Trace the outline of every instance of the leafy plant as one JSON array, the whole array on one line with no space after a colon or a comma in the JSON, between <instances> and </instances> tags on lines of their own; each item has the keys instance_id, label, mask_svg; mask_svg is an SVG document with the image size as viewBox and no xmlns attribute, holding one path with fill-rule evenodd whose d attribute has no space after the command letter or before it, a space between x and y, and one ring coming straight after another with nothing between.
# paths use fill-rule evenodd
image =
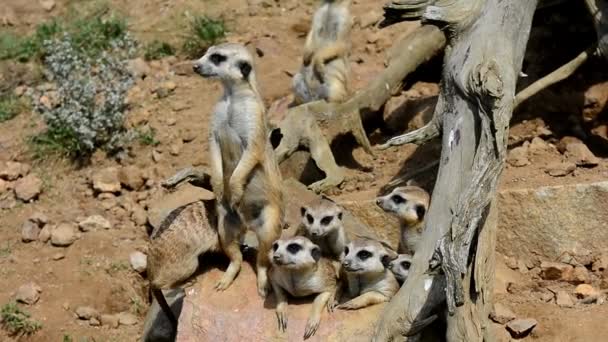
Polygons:
<instances>
[{"instance_id":1,"label":"leafy plant","mask_svg":"<svg viewBox=\"0 0 608 342\"><path fill-rule=\"evenodd\" d=\"M27 312L21 310L14 301L4 305L0 311L0 315L2 318L2 327L11 335L30 335L41 329L42 325L40 322L30 319L31 315Z\"/></svg>"},{"instance_id":2,"label":"leafy plant","mask_svg":"<svg viewBox=\"0 0 608 342\"><path fill-rule=\"evenodd\" d=\"M190 31L183 44L183 51L191 58L198 58L211 46L221 42L225 37L227 32L224 21L220 19L215 19L205 16L194 16L190 22Z\"/></svg>"},{"instance_id":3,"label":"leafy plant","mask_svg":"<svg viewBox=\"0 0 608 342\"><path fill-rule=\"evenodd\" d=\"M8 121L16 116L22 110L24 106L23 102L18 99L14 96L10 95L0 95L0 122Z\"/></svg>"},{"instance_id":4,"label":"leafy plant","mask_svg":"<svg viewBox=\"0 0 608 342\"><path fill-rule=\"evenodd\" d=\"M139 140L142 144L147 145L155 146L159 144L160 143L156 138L156 130L153 128L148 128L147 130L143 130L141 129L137 131L137 136Z\"/></svg>"},{"instance_id":5,"label":"leafy plant","mask_svg":"<svg viewBox=\"0 0 608 342\"><path fill-rule=\"evenodd\" d=\"M144 51L144 58L147 60L156 60L160 59L164 57L171 56L175 54L174 48L168 43L159 41L160 40L155 40L145 46Z\"/></svg>"}]
</instances>

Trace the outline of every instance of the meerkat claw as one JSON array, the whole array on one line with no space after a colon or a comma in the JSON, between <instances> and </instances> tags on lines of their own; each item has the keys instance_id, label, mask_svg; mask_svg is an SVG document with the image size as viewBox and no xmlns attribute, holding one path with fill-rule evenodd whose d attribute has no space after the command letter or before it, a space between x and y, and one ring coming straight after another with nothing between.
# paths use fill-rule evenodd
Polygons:
<instances>
[{"instance_id":1,"label":"meerkat claw","mask_svg":"<svg viewBox=\"0 0 608 342\"><path fill-rule=\"evenodd\" d=\"M315 334L318 329L320 322L318 319L314 319L316 320L310 321L308 322L305 330L304 339L305 340L309 338Z\"/></svg>"}]
</instances>

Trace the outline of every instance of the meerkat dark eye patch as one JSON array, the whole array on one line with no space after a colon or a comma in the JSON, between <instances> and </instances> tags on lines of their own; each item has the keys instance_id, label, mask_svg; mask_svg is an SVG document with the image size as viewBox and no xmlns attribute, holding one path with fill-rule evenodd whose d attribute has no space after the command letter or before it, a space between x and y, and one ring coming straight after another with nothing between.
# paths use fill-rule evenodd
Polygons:
<instances>
[{"instance_id":1,"label":"meerkat dark eye patch","mask_svg":"<svg viewBox=\"0 0 608 342\"><path fill-rule=\"evenodd\" d=\"M402 204L406 202L406 199L399 195L393 195L391 198L392 201L396 204Z\"/></svg>"},{"instance_id":2,"label":"meerkat dark eye patch","mask_svg":"<svg viewBox=\"0 0 608 342\"><path fill-rule=\"evenodd\" d=\"M329 225L333 219L333 216L326 216L321 219L321 224L325 226Z\"/></svg>"},{"instance_id":3,"label":"meerkat dark eye patch","mask_svg":"<svg viewBox=\"0 0 608 342\"><path fill-rule=\"evenodd\" d=\"M383 257L382 255L381 261L384 267L389 267L390 263L391 263L391 259L388 255L384 255Z\"/></svg>"},{"instance_id":4,"label":"meerkat dark eye patch","mask_svg":"<svg viewBox=\"0 0 608 342\"><path fill-rule=\"evenodd\" d=\"M411 265L410 262L404 261L402 262L401 263L401 267L405 269L409 269Z\"/></svg>"},{"instance_id":5,"label":"meerkat dark eye patch","mask_svg":"<svg viewBox=\"0 0 608 342\"><path fill-rule=\"evenodd\" d=\"M302 248L299 244L295 243L292 243L287 246L287 251L291 254L295 254L299 252Z\"/></svg>"},{"instance_id":6,"label":"meerkat dark eye patch","mask_svg":"<svg viewBox=\"0 0 608 342\"><path fill-rule=\"evenodd\" d=\"M416 212L419 219L422 220L424 217L426 213L426 208L422 205L417 205L416 208Z\"/></svg>"},{"instance_id":7,"label":"meerkat dark eye patch","mask_svg":"<svg viewBox=\"0 0 608 342\"><path fill-rule=\"evenodd\" d=\"M308 214L307 213L306 218L309 224L312 224L314 221L314 217L312 215Z\"/></svg>"},{"instance_id":8,"label":"meerkat dark eye patch","mask_svg":"<svg viewBox=\"0 0 608 342\"><path fill-rule=\"evenodd\" d=\"M362 250L357 253L357 256L359 259L364 261L373 256L374 255L370 252L365 250Z\"/></svg>"},{"instance_id":9,"label":"meerkat dark eye patch","mask_svg":"<svg viewBox=\"0 0 608 342\"><path fill-rule=\"evenodd\" d=\"M339 212L337 216L339 220L342 220L343 213L341 212Z\"/></svg>"},{"instance_id":10,"label":"meerkat dark eye patch","mask_svg":"<svg viewBox=\"0 0 608 342\"><path fill-rule=\"evenodd\" d=\"M252 70L252 68L251 64L245 61L241 61L237 64L240 70L243 77L243 79L248 80L250 74Z\"/></svg>"},{"instance_id":11,"label":"meerkat dark eye patch","mask_svg":"<svg viewBox=\"0 0 608 342\"><path fill-rule=\"evenodd\" d=\"M349 254L349 249L350 248L346 247L344 249L344 254L347 255Z\"/></svg>"},{"instance_id":12,"label":"meerkat dark eye patch","mask_svg":"<svg viewBox=\"0 0 608 342\"><path fill-rule=\"evenodd\" d=\"M209 58L212 63L217 66L218 65L227 60L227 57L223 55L217 53L213 53Z\"/></svg>"},{"instance_id":13,"label":"meerkat dark eye patch","mask_svg":"<svg viewBox=\"0 0 608 342\"><path fill-rule=\"evenodd\" d=\"M278 243L276 242L272 244L273 251L274 251L276 252L278 248Z\"/></svg>"},{"instance_id":14,"label":"meerkat dark eye patch","mask_svg":"<svg viewBox=\"0 0 608 342\"><path fill-rule=\"evenodd\" d=\"M316 247L311 250L311 255L313 259L317 262L320 260L321 256L321 250L317 247Z\"/></svg>"}]
</instances>

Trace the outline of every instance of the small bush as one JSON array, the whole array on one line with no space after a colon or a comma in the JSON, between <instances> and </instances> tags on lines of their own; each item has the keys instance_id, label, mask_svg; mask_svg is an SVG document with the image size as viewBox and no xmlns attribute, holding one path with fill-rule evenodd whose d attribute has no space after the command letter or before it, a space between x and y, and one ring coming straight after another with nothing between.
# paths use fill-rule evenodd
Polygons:
<instances>
[{"instance_id":1,"label":"small bush","mask_svg":"<svg viewBox=\"0 0 608 342\"><path fill-rule=\"evenodd\" d=\"M146 130L141 129L137 130L137 136L140 142L144 145L148 145L155 146L159 144L160 143L156 138L156 130L153 128L149 128Z\"/></svg>"},{"instance_id":2,"label":"small bush","mask_svg":"<svg viewBox=\"0 0 608 342\"><path fill-rule=\"evenodd\" d=\"M40 322L30 319L31 315L18 307L16 303L12 302L4 305L0 311L0 315L2 318L2 327L11 335L30 335L41 329L42 325Z\"/></svg>"},{"instance_id":3,"label":"small bush","mask_svg":"<svg viewBox=\"0 0 608 342\"><path fill-rule=\"evenodd\" d=\"M0 36L0 59L16 59L22 62L26 62L34 57L40 58L44 52L43 46L45 41L51 39L63 30L61 26L57 21L53 20L39 25L31 36L21 37L11 33L5 33Z\"/></svg>"},{"instance_id":4,"label":"small bush","mask_svg":"<svg viewBox=\"0 0 608 342\"><path fill-rule=\"evenodd\" d=\"M183 49L186 55L191 58L198 58L211 46L221 42L225 37L227 32L224 21L220 19L214 19L204 16L197 16L192 18L190 24L190 31L183 45Z\"/></svg>"},{"instance_id":5,"label":"small bush","mask_svg":"<svg viewBox=\"0 0 608 342\"><path fill-rule=\"evenodd\" d=\"M163 42L156 40L146 45L144 49L144 58L147 60L156 60L160 59L164 57L171 56L175 54L175 50L169 43Z\"/></svg>"},{"instance_id":6,"label":"small bush","mask_svg":"<svg viewBox=\"0 0 608 342\"><path fill-rule=\"evenodd\" d=\"M13 118L23 109L24 105L22 101L11 95L0 95L0 123L9 120Z\"/></svg>"}]
</instances>

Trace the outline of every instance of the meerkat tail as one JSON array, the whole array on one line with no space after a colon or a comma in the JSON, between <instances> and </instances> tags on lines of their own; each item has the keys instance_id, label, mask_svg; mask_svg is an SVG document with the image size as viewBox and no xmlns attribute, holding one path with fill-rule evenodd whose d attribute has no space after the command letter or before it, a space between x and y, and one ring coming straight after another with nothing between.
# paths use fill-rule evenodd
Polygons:
<instances>
[{"instance_id":1,"label":"meerkat tail","mask_svg":"<svg viewBox=\"0 0 608 342\"><path fill-rule=\"evenodd\" d=\"M169 320L174 330L177 331L178 323L177 319L166 300L164 295L160 289L151 289L152 293L154 297L157 301L162 310L165 314Z\"/></svg>"}]
</instances>

